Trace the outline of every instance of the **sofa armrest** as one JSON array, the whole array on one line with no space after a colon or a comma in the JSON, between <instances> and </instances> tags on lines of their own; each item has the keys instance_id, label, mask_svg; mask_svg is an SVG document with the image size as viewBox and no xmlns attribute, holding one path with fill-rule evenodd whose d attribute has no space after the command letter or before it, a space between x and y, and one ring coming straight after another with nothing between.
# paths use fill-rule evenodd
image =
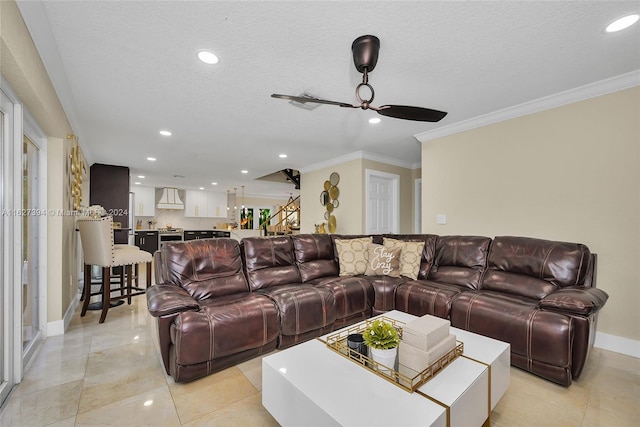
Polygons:
<instances>
[{"instance_id":1,"label":"sofa armrest","mask_svg":"<svg viewBox=\"0 0 640 427\"><path fill-rule=\"evenodd\" d=\"M577 286L570 286L555 291L543 298L539 303L540 308L556 310L587 316L595 313L603 307L608 298L608 294L602 290L597 288Z\"/></svg>"},{"instance_id":2,"label":"sofa armrest","mask_svg":"<svg viewBox=\"0 0 640 427\"><path fill-rule=\"evenodd\" d=\"M147 304L148 309L151 315L155 317L160 317L177 314L184 311L195 310L197 311L200 307L197 301L185 290L175 285L169 284L159 284L153 286L146 290Z\"/></svg>"}]
</instances>

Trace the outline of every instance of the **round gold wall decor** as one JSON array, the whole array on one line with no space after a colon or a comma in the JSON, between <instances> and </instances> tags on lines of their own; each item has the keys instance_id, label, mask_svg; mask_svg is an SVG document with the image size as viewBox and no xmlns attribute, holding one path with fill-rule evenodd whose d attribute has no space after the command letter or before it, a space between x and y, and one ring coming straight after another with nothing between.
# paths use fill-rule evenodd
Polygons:
<instances>
[{"instance_id":1,"label":"round gold wall decor","mask_svg":"<svg viewBox=\"0 0 640 427\"><path fill-rule=\"evenodd\" d=\"M330 183L332 186L336 186L339 182L340 178L339 174L336 172L332 172L329 179Z\"/></svg>"},{"instance_id":2,"label":"round gold wall decor","mask_svg":"<svg viewBox=\"0 0 640 427\"><path fill-rule=\"evenodd\" d=\"M328 222L328 229L329 233L335 233L337 225L336 222L336 218L334 215L330 215Z\"/></svg>"},{"instance_id":3,"label":"round gold wall decor","mask_svg":"<svg viewBox=\"0 0 640 427\"><path fill-rule=\"evenodd\" d=\"M330 199L334 200L338 198L339 196L339 189L338 187L334 185L335 186L331 186L329 190L329 195Z\"/></svg>"}]
</instances>

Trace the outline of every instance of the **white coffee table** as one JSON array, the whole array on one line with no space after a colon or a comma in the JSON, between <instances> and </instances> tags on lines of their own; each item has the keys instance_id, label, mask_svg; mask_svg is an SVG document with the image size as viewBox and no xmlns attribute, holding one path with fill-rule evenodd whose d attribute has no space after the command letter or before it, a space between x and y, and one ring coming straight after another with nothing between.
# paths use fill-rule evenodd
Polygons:
<instances>
[{"instance_id":1,"label":"white coffee table","mask_svg":"<svg viewBox=\"0 0 640 427\"><path fill-rule=\"evenodd\" d=\"M410 393L376 375L328 348L321 339L312 340L263 358L262 365L262 404L282 426L479 426L490 423L490 412L509 387L510 345L506 343L451 327L451 331L464 345L464 353L414 393ZM383 315L406 323L416 317L399 311L391 311Z\"/></svg>"}]
</instances>

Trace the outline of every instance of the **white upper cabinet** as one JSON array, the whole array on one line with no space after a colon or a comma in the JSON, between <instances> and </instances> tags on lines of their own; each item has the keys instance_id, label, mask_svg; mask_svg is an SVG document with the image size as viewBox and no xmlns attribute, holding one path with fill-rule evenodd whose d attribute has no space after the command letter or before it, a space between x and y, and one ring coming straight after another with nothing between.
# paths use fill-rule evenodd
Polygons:
<instances>
[{"instance_id":1,"label":"white upper cabinet","mask_svg":"<svg viewBox=\"0 0 640 427\"><path fill-rule=\"evenodd\" d=\"M212 192L208 194L208 204L207 202L209 217L223 218L227 218L227 208L226 210L227 202L227 194L223 192Z\"/></svg>"},{"instance_id":2,"label":"white upper cabinet","mask_svg":"<svg viewBox=\"0 0 640 427\"><path fill-rule=\"evenodd\" d=\"M186 190L185 195L185 204L184 217L215 217L222 218L227 216L226 209L226 193L191 190Z\"/></svg>"},{"instance_id":3,"label":"white upper cabinet","mask_svg":"<svg viewBox=\"0 0 640 427\"><path fill-rule=\"evenodd\" d=\"M155 216L155 187L139 186L132 187L132 191L134 194L134 204L133 208L134 212L134 216L140 216L151 217Z\"/></svg>"},{"instance_id":4,"label":"white upper cabinet","mask_svg":"<svg viewBox=\"0 0 640 427\"><path fill-rule=\"evenodd\" d=\"M185 217L207 217L207 193L203 191L187 190L185 192L185 199L184 203L185 207L184 214Z\"/></svg>"}]
</instances>

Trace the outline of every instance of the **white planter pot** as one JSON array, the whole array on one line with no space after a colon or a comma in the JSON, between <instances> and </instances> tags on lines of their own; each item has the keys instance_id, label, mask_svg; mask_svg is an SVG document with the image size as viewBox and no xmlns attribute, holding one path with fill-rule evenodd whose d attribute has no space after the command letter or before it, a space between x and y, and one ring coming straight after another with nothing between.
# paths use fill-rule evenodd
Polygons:
<instances>
[{"instance_id":1,"label":"white planter pot","mask_svg":"<svg viewBox=\"0 0 640 427\"><path fill-rule=\"evenodd\" d=\"M380 371L384 373L388 373L395 368L395 363L397 352L397 347L390 349L376 349L371 347L370 350L372 359L376 362L390 369L385 369L384 367L380 367Z\"/></svg>"}]
</instances>

